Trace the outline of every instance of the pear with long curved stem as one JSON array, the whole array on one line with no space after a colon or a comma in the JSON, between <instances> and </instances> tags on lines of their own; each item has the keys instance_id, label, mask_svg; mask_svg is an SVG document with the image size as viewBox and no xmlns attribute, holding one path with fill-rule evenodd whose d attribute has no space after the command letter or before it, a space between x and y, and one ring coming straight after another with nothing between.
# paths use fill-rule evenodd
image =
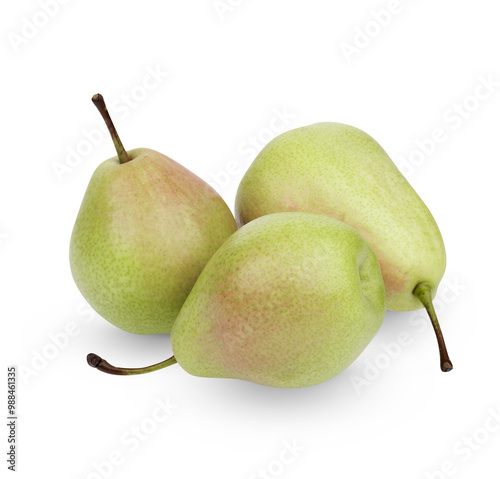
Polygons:
<instances>
[{"instance_id":1,"label":"pear with long curved stem","mask_svg":"<svg viewBox=\"0 0 500 479\"><path fill-rule=\"evenodd\" d=\"M297 213L280 213L260 218L243 227L229 238L207 264L182 308L172 330L171 341L174 357L145 368L117 368L93 353L86 356L89 365L103 372L118 375L134 375L155 371L176 363L194 376L236 378L276 387L305 387L328 380L349 366L370 342L380 327L385 313L385 292L379 264L369 246L355 230L346 224L326 216Z\"/></svg>"},{"instance_id":2,"label":"pear with long curved stem","mask_svg":"<svg viewBox=\"0 0 500 479\"><path fill-rule=\"evenodd\" d=\"M289 211L323 214L344 221L356 229L368 243L378 258L383 274L387 298L387 309L397 311L412 311L425 307L431 319L439 346L441 369L446 372L452 369L441 330L432 303L445 270L446 258L444 243L437 224L429 210L380 145L365 132L349 125L324 122L292 130L278 136L264 147L245 174L238 188L235 207L237 220L240 226L267 214Z\"/></svg>"},{"instance_id":3,"label":"pear with long curved stem","mask_svg":"<svg viewBox=\"0 0 500 479\"><path fill-rule=\"evenodd\" d=\"M102 163L93 174L82 202L71 237L70 250L71 271L76 284L91 306L103 317L121 329L138 334L152 334L169 333L186 298L203 268L214 253L237 228L231 211L216 191L194 174L170 158L154 150L143 148L125 151L101 94L96 94L91 99L104 119L118 155Z\"/></svg>"}]
</instances>

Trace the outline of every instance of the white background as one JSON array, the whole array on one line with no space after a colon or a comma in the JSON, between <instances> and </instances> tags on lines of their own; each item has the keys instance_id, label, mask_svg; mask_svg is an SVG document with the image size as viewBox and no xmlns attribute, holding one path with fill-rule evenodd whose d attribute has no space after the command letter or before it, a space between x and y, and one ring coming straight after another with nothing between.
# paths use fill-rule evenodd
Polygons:
<instances>
[{"instance_id":1,"label":"white background","mask_svg":"<svg viewBox=\"0 0 500 479\"><path fill-rule=\"evenodd\" d=\"M2 146L0 238L3 363L18 365L18 477L49 477L57 479L164 477L187 478L323 477L400 479L500 477L500 418L498 285L498 244L500 89L498 7L496 1L424 0L323 0L222 0L217 10L211 0L172 1L76 0L57 3L48 17L36 0L3 3L1 15L2 91ZM434 214L447 245L448 267L435 302L455 369L444 375L439 369L436 341L424 313L388 313L381 331L359 359L339 376L318 386L292 390L270 388L241 381L192 377L178 366L141 377L110 377L88 367L84 356L93 350L113 363L133 367L160 361L170 355L169 336L139 337L120 331L90 311L74 284L69 270L68 247L73 224L92 171L115 152L110 138L95 131L102 122L90 99L97 92L104 94L126 148L149 147L167 154L216 186L232 209L239 180L257 152L268 140L285 130L321 121L337 121L355 125L375 137L397 163ZM437 128L441 130L439 145L429 141ZM2 429L2 451L7 451L7 429ZM158 407L166 401L175 406L163 413ZM295 455L282 450L296 443ZM156 80L146 77L156 69Z\"/></svg>"}]
</instances>

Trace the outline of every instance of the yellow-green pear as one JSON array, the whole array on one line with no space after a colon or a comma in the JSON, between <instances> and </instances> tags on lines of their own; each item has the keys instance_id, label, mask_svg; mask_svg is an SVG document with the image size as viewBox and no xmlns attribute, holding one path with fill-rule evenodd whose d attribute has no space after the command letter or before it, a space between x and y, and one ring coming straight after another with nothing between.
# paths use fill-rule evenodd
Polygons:
<instances>
[{"instance_id":1,"label":"yellow-green pear","mask_svg":"<svg viewBox=\"0 0 500 479\"><path fill-rule=\"evenodd\" d=\"M221 197L207 184L187 169L166 156L151 149L141 148L125 152L114 127L101 95L94 95L93 100L106 122L119 155L102 163L93 174L82 202L72 233L70 247L70 262L72 274L79 289L91 306L103 317L116 326L126 331L139 334L169 333L182 306L204 266L219 247L237 228L231 212Z\"/></svg>"},{"instance_id":2,"label":"yellow-green pear","mask_svg":"<svg viewBox=\"0 0 500 479\"><path fill-rule=\"evenodd\" d=\"M381 326L385 312L385 291L378 261L368 245L351 226L326 216L301 213L277 213L260 218L244 226L230 237L213 256L204 269L182 308L172 330L171 341L174 356L163 362L146 368L128 369L114 367L94 353L88 356L88 364L110 374L138 374L159 369L177 362L188 372L196 376L220 378L235 378L275 387L305 387L328 380L349 366L367 346Z\"/></svg>"},{"instance_id":3,"label":"yellow-green pear","mask_svg":"<svg viewBox=\"0 0 500 479\"><path fill-rule=\"evenodd\" d=\"M280 135L265 146L243 177L237 192L235 213L237 222L242 225L262 216L279 212L304 212L328 215L350 224L364 237L378 258L384 278L388 310L409 311L426 307L436 331L441 355L441 368L445 371L452 369L440 328L431 302L445 271L446 259L442 236L432 214L380 145L370 136L357 128L343 124L324 122L292 130Z\"/></svg>"}]
</instances>

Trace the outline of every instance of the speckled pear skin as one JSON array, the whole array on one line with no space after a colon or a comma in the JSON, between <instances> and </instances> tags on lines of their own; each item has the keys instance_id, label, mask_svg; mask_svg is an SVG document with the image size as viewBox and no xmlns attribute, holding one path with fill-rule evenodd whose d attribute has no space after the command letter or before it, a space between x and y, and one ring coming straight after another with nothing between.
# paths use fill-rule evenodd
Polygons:
<instances>
[{"instance_id":1,"label":"speckled pear skin","mask_svg":"<svg viewBox=\"0 0 500 479\"><path fill-rule=\"evenodd\" d=\"M181 307L206 263L218 248L237 228L233 215L221 197L206 183L175 161L153 150L141 148L129 151L130 161L121 165L116 157L107 160L98 167L91 178L77 217L70 243L70 265L75 282L90 305L103 317L116 326L131 333L144 334L169 333Z\"/></svg>"},{"instance_id":2,"label":"speckled pear skin","mask_svg":"<svg viewBox=\"0 0 500 479\"><path fill-rule=\"evenodd\" d=\"M236 220L241 225L266 214L289 211L300 211L331 216L352 225L369 244L379 260L385 283L388 310L408 311L422 308L422 304L412 293L419 282L426 282L431 285L433 298L445 270L446 258L443 240L436 222L426 206L379 144L369 135L354 127L338 123L325 122L289 131L272 140L261 152L245 174L239 186L236 199Z\"/></svg>"},{"instance_id":3,"label":"speckled pear skin","mask_svg":"<svg viewBox=\"0 0 500 479\"><path fill-rule=\"evenodd\" d=\"M330 217L303 213L277 213L260 218L244 226L229 238L207 264L181 310L171 334L171 343L176 361L187 371L195 376L234 378L277 387L305 387L326 381L341 372L359 356L380 328L385 312L385 295L382 276L376 257L367 244L353 228Z\"/></svg>"}]
</instances>

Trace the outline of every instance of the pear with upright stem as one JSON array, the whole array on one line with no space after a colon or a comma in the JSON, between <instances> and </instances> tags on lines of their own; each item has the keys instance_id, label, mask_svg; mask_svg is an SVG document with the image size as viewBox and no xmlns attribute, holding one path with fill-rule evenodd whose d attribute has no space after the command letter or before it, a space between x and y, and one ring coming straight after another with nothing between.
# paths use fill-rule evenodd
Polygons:
<instances>
[{"instance_id":1,"label":"pear with upright stem","mask_svg":"<svg viewBox=\"0 0 500 479\"><path fill-rule=\"evenodd\" d=\"M91 98L108 127L117 155L98 166L91 179L81 205L74 227L70 244L70 266L75 283L91 306L103 317L116 326L126 331L139 334L170 333L181 307L206 263L228 237L237 229L233 215L220 195L200 178L170 158L154 150L143 148L125 150L111 119L102 95L96 94Z\"/></svg>"}]
</instances>

